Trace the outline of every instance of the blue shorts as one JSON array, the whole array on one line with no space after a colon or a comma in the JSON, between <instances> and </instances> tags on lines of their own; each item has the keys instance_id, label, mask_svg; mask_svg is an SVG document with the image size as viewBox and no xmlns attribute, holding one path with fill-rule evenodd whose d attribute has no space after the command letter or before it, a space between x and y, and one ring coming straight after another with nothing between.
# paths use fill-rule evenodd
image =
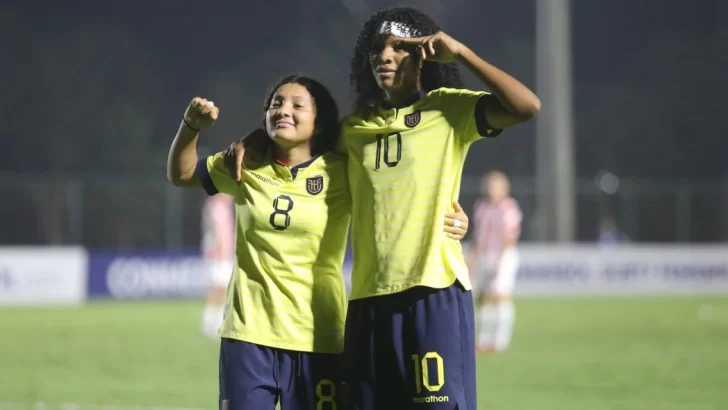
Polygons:
<instances>
[{"instance_id":1,"label":"blue shorts","mask_svg":"<svg viewBox=\"0 0 728 410\"><path fill-rule=\"evenodd\" d=\"M219 372L219 410L274 410L279 399L283 410L333 410L338 407L336 393L341 355L337 354L306 353L268 347L236 340L223 338L221 342Z\"/></svg>"},{"instance_id":2,"label":"blue shorts","mask_svg":"<svg viewBox=\"0 0 728 410\"><path fill-rule=\"evenodd\" d=\"M476 410L474 311L472 293L457 283L445 289L418 287L396 294L350 301L347 314L345 348L347 378L352 410L456 409L463 410Z\"/></svg>"}]
</instances>

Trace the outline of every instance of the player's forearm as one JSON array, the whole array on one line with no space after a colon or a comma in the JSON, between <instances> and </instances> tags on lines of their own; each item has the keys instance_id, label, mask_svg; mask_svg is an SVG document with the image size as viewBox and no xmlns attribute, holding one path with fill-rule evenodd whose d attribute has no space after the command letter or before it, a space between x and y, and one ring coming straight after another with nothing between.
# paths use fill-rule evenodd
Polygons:
<instances>
[{"instance_id":1,"label":"player's forearm","mask_svg":"<svg viewBox=\"0 0 728 410\"><path fill-rule=\"evenodd\" d=\"M167 174L168 180L177 186L188 186L195 185L196 178L195 169L198 161L198 157L196 148L199 131L191 129L182 122L171 146L168 158L167 167Z\"/></svg>"},{"instance_id":2,"label":"player's forearm","mask_svg":"<svg viewBox=\"0 0 728 410\"><path fill-rule=\"evenodd\" d=\"M459 53L458 60L463 64L481 80L491 91L508 112L524 120L530 119L540 111L541 105L540 99L527 87L513 77L501 70L485 61L474 52L467 47L463 47L463 51Z\"/></svg>"}]
</instances>

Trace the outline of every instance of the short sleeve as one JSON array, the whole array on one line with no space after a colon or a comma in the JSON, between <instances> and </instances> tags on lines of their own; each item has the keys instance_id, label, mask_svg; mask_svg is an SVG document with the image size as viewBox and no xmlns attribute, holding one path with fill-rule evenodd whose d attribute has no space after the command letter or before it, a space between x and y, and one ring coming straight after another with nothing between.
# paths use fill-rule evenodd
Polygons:
<instances>
[{"instance_id":1,"label":"short sleeve","mask_svg":"<svg viewBox=\"0 0 728 410\"><path fill-rule=\"evenodd\" d=\"M227 169L224 163L224 153L221 152L203 159L199 160L196 169L196 173L201 183L207 194L211 196L220 193L235 195L238 189L238 184Z\"/></svg>"},{"instance_id":2,"label":"short sleeve","mask_svg":"<svg viewBox=\"0 0 728 410\"><path fill-rule=\"evenodd\" d=\"M465 143L471 143L483 137L495 137L499 135L502 130L491 127L488 123L485 115L488 105L495 102L495 96L489 93L480 91L479 92L462 89L450 89L445 88L438 90L442 103L442 110L451 122L459 139Z\"/></svg>"}]
</instances>

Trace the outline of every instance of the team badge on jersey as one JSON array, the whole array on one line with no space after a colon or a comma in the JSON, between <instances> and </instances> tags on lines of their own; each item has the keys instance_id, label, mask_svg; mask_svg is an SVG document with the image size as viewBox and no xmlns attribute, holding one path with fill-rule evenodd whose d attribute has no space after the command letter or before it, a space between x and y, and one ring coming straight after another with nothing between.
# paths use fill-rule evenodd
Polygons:
<instances>
[{"instance_id":1,"label":"team badge on jersey","mask_svg":"<svg viewBox=\"0 0 728 410\"><path fill-rule=\"evenodd\" d=\"M418 125L421 119L421 114L420 110L410 114L405 115L404 118L404 122L407 127L413 128Z\"/></svg>"},{"instance_id":2,"label":"team badge on jersey","mask_svg":"<svg viewBox=\"0 0 728 410\"><path fill-rule=\"evenodd\" d=\"M323 176L318 176L307 178L306 181L306 188L308 193L312 195L316 195L320 193L323 189Z\"/></svg>"}]
</instances>

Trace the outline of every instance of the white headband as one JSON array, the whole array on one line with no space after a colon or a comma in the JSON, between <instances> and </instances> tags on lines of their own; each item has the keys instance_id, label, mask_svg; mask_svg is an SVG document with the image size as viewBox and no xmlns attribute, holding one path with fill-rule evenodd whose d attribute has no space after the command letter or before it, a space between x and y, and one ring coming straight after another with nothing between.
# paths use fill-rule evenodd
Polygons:
<instances>
[{"instance_id":1,"label":"white headband","mask_svg":"<svg viewBox=\"0 0 728 410\"><path fill-rule=\"evenodd\" d=\"M394 36L405 38L409 38L418 37L421 35L419 31L403 23L397 22L385 21L380 28L379 33L382 34L390 34Z\"/></svg>"}]
</instances>

